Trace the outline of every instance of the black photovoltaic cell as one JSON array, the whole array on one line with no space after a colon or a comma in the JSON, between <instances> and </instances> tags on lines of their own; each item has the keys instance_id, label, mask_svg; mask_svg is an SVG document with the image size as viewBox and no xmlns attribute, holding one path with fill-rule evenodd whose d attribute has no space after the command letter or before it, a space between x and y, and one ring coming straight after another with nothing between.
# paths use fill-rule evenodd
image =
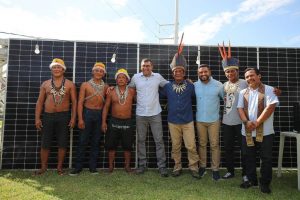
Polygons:
<instances>
[{"instance_id":1,"label":"black photovoltaic cell","mask_svg":"<svg viewBox=\"0 0 300 200\"><path fill-rule=\"evenodd\" d=\"M81 42L57 41L44 41L11 39L9 46L7 97L4 133L4 141L2 161L2 167L6 169L31 169L40 168L39 159L40 137L34 126L34 118L35 104L37 100L41 83L50 78L49 65L54 57L59 57L65 61L67 68L65 75L68 79L73 80L78 90L82 82L87 81L91 78L91 70L95 62L99 61L106 64L107 74L104 80L110 85L115 85L114 75L117 69L122 67L127 69L130 76L139 71L141 59L147 57L152 59L154 63L154 71L162 74L166 79L171 80L172 76L169 64L177 50L177 46L171 45L149 44ZM298 66L300 62L300 50L296 48L265 48L243 47L232 47L232 55L241 61L240 75L243 79L243 72L246 66L260 66L264 83L273 86L280 87L283 92L280 98L280 105L276 110L274 123L276 134L273 153L273 167L277 167L277 161L279 142L279 131L290 131L293 127L292 114L292 103L300 101L300 86L299 82L300 70ZM226 79L223 71L217 46L185 46L183 52L188 62L187 77L194 81L198 80L196 59L199 52L200 56L200 63L211 66L213 78L225 83ZM283 167L296 167L296 143L294 139L286 138ZM171 142L167 125L167 112L164 108L162 113L163 119L164 138L169 168L173 168L173 162L171 158ZM148 167L156 168L155 146L150 129L147 137ZM104 136L100 145L100 153L98 163L99 168L107 168L107 153L104 149ZM74 165L79 131L75 127L73 138L72 162ZM54 142L49 161L49 168L56 168L56 143ZM117 153L116 167L123 167L123 157L121 147ZM186 152L183 147L183 166L187 167L188 162ZM34 54L35 44L39 45L41 53L38 55ZM110 59L115 51L117 55L115 63L111 63ZM222 138L223 134L221 130L221 149L224 153ZM132 166L134 166L135 152L133 150ZM162 108L166 104L166 100L161 100ZM240 166L240 158L238 157L236 166ZM69 153L64 163L66 168L68 159ZM88 167L86 159L84 167ZM237 147L235 154L239 155ZM222 168L224 162L222 155ZM73 77L73 65L75 72ZM211 156L208 155L208 162ZM73 62L75 55L75 64Z\"/></svg>"}]
</instances>

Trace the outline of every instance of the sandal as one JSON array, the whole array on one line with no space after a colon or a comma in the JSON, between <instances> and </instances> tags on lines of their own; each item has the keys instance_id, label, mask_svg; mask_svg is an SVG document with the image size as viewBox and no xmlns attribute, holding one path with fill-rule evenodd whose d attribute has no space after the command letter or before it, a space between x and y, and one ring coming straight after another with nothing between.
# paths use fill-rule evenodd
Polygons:
<instances>
[{"instance_id":1,"label":"sandal","mask_svg":"<svg viewBox=\"0 0 300 200\"><path fill-rule=\"evenodd\" d=\"M35 176L39 176L44 174L47 170L48 169L41 169L39 170L34 172L33 175Z\"/></svg>"},{"instance_id":2,"label":"sandal","mask_svg":"<svg viewBox=\"0 0 300 200\"><path fill-rule=\"evenodd\" d=\"M64 170L61 169L57 169L57 174L60 176L65 175L65 174Z\"/></svg>"}]
</instances>

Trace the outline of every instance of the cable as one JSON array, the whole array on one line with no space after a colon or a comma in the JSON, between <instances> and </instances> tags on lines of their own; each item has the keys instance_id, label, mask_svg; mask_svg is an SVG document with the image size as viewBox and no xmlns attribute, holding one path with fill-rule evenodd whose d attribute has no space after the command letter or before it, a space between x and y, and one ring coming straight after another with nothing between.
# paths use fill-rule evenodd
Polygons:
<instances>
[{"instance_id":1,"label":"cable","mask_svg":"<svg viewBox=\"0 0 300 200\"><path fill-rule=\"evenodd\" d=\"M156 23L160 26L160 24L154 17L150 12L147 8L146 10L146 6L139 0L137 0L141 5L141 6L147 13L155 22Z\"/></svg>"}]
</instances>

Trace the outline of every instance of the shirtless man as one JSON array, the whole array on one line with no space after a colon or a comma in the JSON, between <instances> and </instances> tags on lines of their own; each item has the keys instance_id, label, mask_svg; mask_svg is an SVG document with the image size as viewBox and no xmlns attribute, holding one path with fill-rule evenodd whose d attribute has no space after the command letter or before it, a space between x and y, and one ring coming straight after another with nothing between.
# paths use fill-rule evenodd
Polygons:
<instances>
[{"instance_id":1,"label":"shirtless man","mask_svg":"<svg viewBox=\"0 0 300 200\"><path fill-rule=\"evenodd\" d=\"M77 103L76 94L76 89L74 84L69 80L65 79L64 74L66 67L63 60L55 58L49 66L52 74L52 78L48 80L43 82L40 88L39 96L36 104L35 117L35 125L37 129L42 132L41 151L40 150L41 164L41 169L35 172L35 175L41 175L45 173L47 169L48 165L48 160L50 149L52 142L53 135L55 134L58 145L58 158L57 171L60 176L64 174L62 165L65 157L68 140L68 133L69 129L73 128L75 124L76 116L76 107ZM69 113L70 107L70 103L72 103L72 114L71 119ZM43 123L41 119L41 114L44 108Z\"/></svg>"},{"instance_id":2,"label":"shirtless man","mask_svg":"<svg viewBox=\"0 0 300 200\"><path fill-rule=\"evenodd\" d=\"M92 79L87 82L82 83L80 90L78 104L78 127L81 131L79 137L79 142L76 156L76 160L75 169L70 172L69 176L77 176L82 170L86 147L89 141L91 146L90 151L89 168L90 174L98 174L97 168L97 160L99 152L99 143L101 136L101 125L102 109L104 105L105 101L105 94L108 87L102 79L106 72L104 64L100 62L96 62L93 67L92 72Z\"/></svg>"},{"instance_id":3,"label":"shirtless man","mask_svg":"<svg viewBox=\"0 0 300 200\"><path fill-rule=\"evenodd\" d=\"M121 68L117 72L115 76L116 81L117 85L107 96L105 105L103 109L102 118L102 129L105 134L107 131L106 138L106 148L108 149L109 159L109 167L108 172L113 172L114 166L115 155L116 149L120 139L124 150L125 165L124 167L126 172L130 173L132 171L130 167L131 154L133 138L132 136L133 132L132 127L133 127L132 118L131 120L132 112L132 106L135 94L135 90L133 88L129 88L127 84L130 79L126 69ZM112 106L111 113L111 117L108 128L106 121L108 113L110 106Z\"/></svg>"}]
</instances>

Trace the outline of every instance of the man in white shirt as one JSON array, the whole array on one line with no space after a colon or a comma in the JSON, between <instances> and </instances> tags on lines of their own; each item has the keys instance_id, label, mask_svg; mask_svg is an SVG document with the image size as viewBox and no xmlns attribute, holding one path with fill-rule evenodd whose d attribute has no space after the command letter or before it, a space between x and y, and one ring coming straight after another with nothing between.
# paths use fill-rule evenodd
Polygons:
<instances>
[{"instance_id":1,"label":"man in white shirt","mask_svg":"<svg viewBox=\"0 0 300 200\"><path fill-rule=\"evenodd\" d=\"M163 139L163 135L161 113L162 110L159 101L159 92L158 94L159 87L162 87L169 82L163 78L159 73L153 73L153 64L150 59L144 58L141 63L141 71L143 72L138 73L133 76L129 86L136 88L137 97L136 114L136 121L138 144L138 167L136 170L136 174L143 174L147 168L146 146L145 143L148 129L148 125L150 125L152 134L155 142L156 148L157 165L160 173L162 177L168 177L168 172L166 168L166 157L164 144Z\"/></svg>"},{"instance_id":2,"label":"man in white shirt","mask_svg":"<svg viewBox=\"0 0 300 200\"><path fill-rule=\"evenodd\" d=\"M269 188L272 178L272 147L274 135L273 122L273 114L276 106L279 102L278 98L273 92L274 88L270 86L262 84L260 72L257 68L247 68L245 71L245 79L248 84L248 88L242 90L239 95L238 106L237 105L240 117L243 123L242 132L242 147L245 154L246 166L246 173L249 181L244 182L239 186L242 188L247 188L258 185L256 170L256 152L259 151L259 156L261 160L261 167L260 190L264 193L271 193L270 186Z\"/></svg>"}]
</instances>

